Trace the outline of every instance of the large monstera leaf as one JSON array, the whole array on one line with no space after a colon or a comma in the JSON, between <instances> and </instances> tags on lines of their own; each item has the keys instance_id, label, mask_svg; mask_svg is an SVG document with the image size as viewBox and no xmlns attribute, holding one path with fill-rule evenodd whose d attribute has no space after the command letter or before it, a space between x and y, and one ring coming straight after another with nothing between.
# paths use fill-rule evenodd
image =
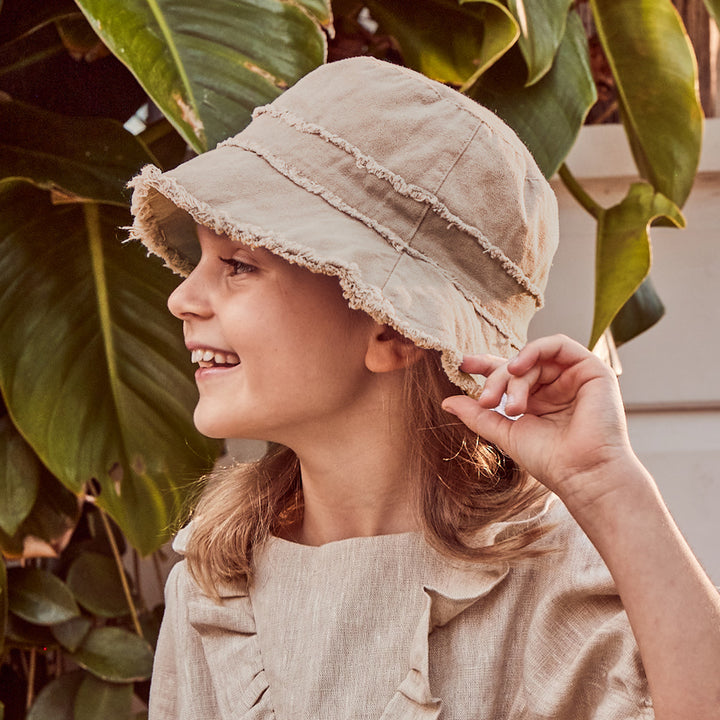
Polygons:
<instances>
[{"instance_id":1,"label":"large monstera leaf","mask_svg":"<svg viewBox=\"0 0 720 720\"><path fill-rule=\"evenodd\" d=\"M0 360L0 385L13 421L49 469L73 492L81 494L92 479L100 488L98 503L109 512L135 547L144 552L152 551L165 539L190 481L208 467L218 448L199 436L191 424L191 410L196 399L189 364L176 321L167 312L164 302L176 283L171 273L149 258L139 245L122 244L123 227L131 222L126 208L89 203L52 204L48 193L26 182L8 181L0 184L0 332L4 340Z\"/></svg>"},{"instance_id":2,"label":"large monstera leaf","mask_svg":"<svg viewBox=\"0 0 720 720\"><path fill-rule=\"evenodd\" d=\"M92 26L115 55L126 64L155 103L197 152L211 149L220 141L242 129L248 123L253 107L269 102L326 59L327 44L323 27L331 28L330 0L209 0L76 0Z\"/></svg>"}]
</instances>

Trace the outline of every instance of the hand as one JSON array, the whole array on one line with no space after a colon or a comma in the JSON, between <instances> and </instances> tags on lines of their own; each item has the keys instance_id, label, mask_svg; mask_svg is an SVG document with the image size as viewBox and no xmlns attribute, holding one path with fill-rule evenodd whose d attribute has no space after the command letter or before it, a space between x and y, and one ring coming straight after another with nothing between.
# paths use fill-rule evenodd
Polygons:
<instances>
[{"instance_id":1,"label":"hand","mask_svg":"<svg viewBox=\"0 0 720 720\"><path fill-rule=\"evenodd\" d=\"M454 396L443 401L443 409L454 414L476 433L495 445L568 503L592 504L595 498L613 489L613 483L621 482L623 473L617 470L636 460L629 445L622 402L616 377L606 364L578 343L560 335L532 341L511 361L489 355L466 356L461 367L463 371L484 375L488 379L478 400L465 396ZM493 410L500 404L503 394L507 396L505 411L510 416L523 415L514 421Z\"/></svg>"}]
</instances>

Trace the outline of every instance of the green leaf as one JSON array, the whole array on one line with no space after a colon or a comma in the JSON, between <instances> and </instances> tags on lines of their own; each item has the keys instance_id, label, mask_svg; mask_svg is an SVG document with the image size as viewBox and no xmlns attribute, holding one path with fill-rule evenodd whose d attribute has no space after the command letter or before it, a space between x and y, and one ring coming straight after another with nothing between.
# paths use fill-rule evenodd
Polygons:
<instances>
[{"instance_id":1,"label":"green leaf","mask_svg":"<svg viewBox=\"0 0 720 720\"><path fill-rule=\"evenodd\" d=\"M680 228L685 225L681 212L674 203L653 189L648 183L640 182L632 185L626 197L618 204L600 213L597 230L596 291L592 333L588 347L592 348L621 308L633 295L649 272L651 263L651 254L648 230L651 223L662 216Z\"/></svg>"},{"instance_id":2,"label":"green leaf","mask_svg":"<svg viewBox=\"0 0 720 720\"><path fill-rule=\"evenodd\" d=\"M177 511L183 506L190 481L209 469L220 445L200 436L191 423L197 397L190 360L183 343L180 325L166 310L166 300L178 281L158 263L148 258L142 246L122 244L118 227L130 224L129 214L123 209L89 204L53 206L45 193L25 184L14 183L0 189L0 288L0 334L4 342L0 363L0 383L11 417L48 468L73 492L80 494L92 478L100 484L99 504L106 509L135 547L145 554L160 546L169 534Z\"/></svg>"},{"instance_id":3,"label":"green leaf","mask_svg":"<svg viewBox=\"0 0 720 720\"><path fill-rule=\"evenodd\" d=\"M508 0L508 8L517 21L520 29L518 44L528 69L526 85L534 84L549 71L565 31L569 8L572 4L572 0L546 0L539 2L532 0Z\"/></svg>"},{"instance_id":4,"label":"green leaf","mask_svg":"<svg viewBox=\"0 0 720 720\"><path fill-rule=\"evenodd\" d=\"M91 630L78 650L70 655L75 662L99 678L111 682L133 682L147 679L151 676L153 656L150 646L141 638L119 627L104 627Z\"/></svg>"},{"instance_id":5,"label":"green leaf","mask_svg":"<svg viewBox=\"0 0 720 720\"><path fill-rule=\"evenodd\" d=\"M63 674L43 687L28 713L26 720L74 720L74 709L75 699L82 681L86 673L77 670Z\"/></svg>"},{"instance_id":6,"label":"green leaf","mask_svg":"<svg viewBox=\"0 0 720 720\"><path fill-rule=\"evenodd\" d=\"M68 586L78 602L85 608L94 614L103 617L118 617L128 614L129 610L116 564L114 559L95 552L86 552L79 556L70 567L66 580Z\"/></svg>"},{"instance_id":7,"label":"green leaf","mask_svg":"<svg viewBox=\"0 0 720 720\"><path fill-rule=\"evenodd\" d=\"M77 693L75 700L75 709L74 720L96 720L100 717L104 720L126 720L130 717L133 694L133 685L128 683L120 684L108 682L86 674Z\"/></svg>"},{"instance_id":8,"label":"green leaf","mask_svg":"<svg viewBox=\"0 0 720 720\"><path fill-rule=\"evenodd\" d=\"M580 17L574 11L569 14L564 36L551 69L534 85L525 88L526 68L520 53L513 50L492 68L468 91L468 95L494 111L513 128L530 150L544 175L549 178L555 173L573 145L589 109L597 98L590 68L586 37Z\"/></svg>"},{"instance_id":9,"label":"green leaf","mask_svg":"<svg viewBox=\"0 0 720 720\"><path fill-rule=\"evenodd\" d=\"M41 464L32 449L25 441L12 423L9 416L0 417L0 529L10 535L14 534L30 513L37 496L41 471Z\"/></svg>"},{"instance_id":10,"label":"green leaf","mask_svg":"<svg viewBox=\"0 0 720 720\"><path fill-rule=\"evenodd\" d=\"M90 619L81 615L64 622L52 626L51 630L53 635L62 646L71 652L76 651L87 635L92 626Z\"/></svg>"},{"instance_id":11,"label":"green leaf","mask_svg":"<svg viewBox=\"0 0 720 720\"><path fill-rule=\"evenodd\" d=\"M617 347L640 334L648 329L661 319L665 312L664 305L656 292L649 275L642 283L632 296L621 308L611 323L611 331Z\"/></svg>"},{"instance_id":12,"label":"green leaf","mask_svg":"<svg viewBox=\"0 0 720 720\"><path fill-rule=\"evenodd\" d=\"M0 178L26 179L43 188L60 190L71 196L125 206L129 204L129 195L125 188L128 179L144 165L155 160L140 141L115 121L101 118L71 118L0 97Z\"/></svg>"},{"instance_id":13,"label":"green leaf","mask_svg":"<svg viewBox=\"0 0 720 720\"><path fill-rule=\"evenodd\" d=\"M35 502L30 513L11 537L0 530L0 549L6 556L20 558L47 557L57 557L67 545L80 517L80 503L77 497L63 486L43 465L39 477L39 488Z\"/></svg>"},{"instance_id":14,"label":"green leaf","mask_svg":"<svg viewBox=\"0 0 720 720\"><path fill-rule=\"evenodd\" d=\"M518 25L507 9L494 0L480 0L459 4L454 0L426 0L410 3L400 0L372 0L366 3L373 17L379 24L383 32L392 35L399 43L405 63L410 67L438 81L462 86L471 84L515 43L519 34Z\"/></svg>"},{"instance_id":15,"label":"green leaf","mask_svg":"<svg viewBox=\"0 0 720 720\"><path fill-rule=\"evenodd\" d=\"M697 64L689 39L676 10L669 0L590 0L599 37L616 81L623 124L640 174L652 184L656 190L681 207L689 194L699 162L702 135L703 115L698 92Z\"/></svg>"},{"instance_id":16,"label":"green leaf","mask_svg":"<svg viewBox=\"0 0 720 720\"><path fill-rule=\"evenodd\" d=\"M8 572L9 598L9 609L20 618L35 624L45 626L59 623L79 615L79 609L69 589L62 580L48 571L36 568L11 568Z\"/></svg>"},{"instance_id":17,"label":"green leaf","mask_svg":"<svg viewBox=\"0 0 720 720\"><path fill-rule=\"evenodd\" d=\"M78 4L96 31L115 55L127 65L156 104L197 152L205 151L246 126L253 107L269 102L311 70L324 62L326 55L326 39L319 22L301 0L190 0L180 3L167 0L76 0ZM327 4L313 0L308 6L318 13L321 8L329 15Z\"/></svg>"}]
</instances>

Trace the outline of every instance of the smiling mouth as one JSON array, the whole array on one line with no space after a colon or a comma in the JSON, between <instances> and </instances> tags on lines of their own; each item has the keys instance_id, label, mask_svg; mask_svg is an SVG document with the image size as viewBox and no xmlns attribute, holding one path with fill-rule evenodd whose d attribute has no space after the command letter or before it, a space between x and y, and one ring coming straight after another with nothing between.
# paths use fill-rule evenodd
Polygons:
<instances>
[{"instance_id":1,"label":"smiling mouth","mask_svg":"<svg viewBox=\"0 0 720 720\"><path fill-rule=\"evenodd\" d=\"M239 357L235 354L231 352L224 352L207 349L200 348L192 350L191 361L198 364L200 368L224 367L228 368L238 365L240 361Z\"/></svg>"}]
</instances>

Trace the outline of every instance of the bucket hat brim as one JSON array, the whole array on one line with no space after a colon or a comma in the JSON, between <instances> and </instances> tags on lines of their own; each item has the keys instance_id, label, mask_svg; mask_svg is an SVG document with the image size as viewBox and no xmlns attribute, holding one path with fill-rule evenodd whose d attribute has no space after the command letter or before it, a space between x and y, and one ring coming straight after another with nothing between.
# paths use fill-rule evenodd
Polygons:
<instances>
[{"instance_id":1,"label":"bucket hat brim","mask_svg":"<svg viewBox=\"0 0 720 720\"><path fill-rule=\"evenodd\" d=\"M161 257L172 271L186 277L199 260L200 251L195 224L203 225L238 242L265 249L311 271L337 277L349 305L370 315L376 321L390 326L419 346L440 351L443 368L451 381L467 393L475 397L482 389L482 379L459 371L464 353L490 352L509 357L519 349L509 336L488 322L478 322L477 311L453 281L433 262L399 250L361 220L339 210L309 188L302 187L270 167L264 159L242 148L221 147L190 160L173 171L165 173L149 165L132 181L134 222L130 237L141 239L150 252Z\"/></svg>"}]
</instances>

